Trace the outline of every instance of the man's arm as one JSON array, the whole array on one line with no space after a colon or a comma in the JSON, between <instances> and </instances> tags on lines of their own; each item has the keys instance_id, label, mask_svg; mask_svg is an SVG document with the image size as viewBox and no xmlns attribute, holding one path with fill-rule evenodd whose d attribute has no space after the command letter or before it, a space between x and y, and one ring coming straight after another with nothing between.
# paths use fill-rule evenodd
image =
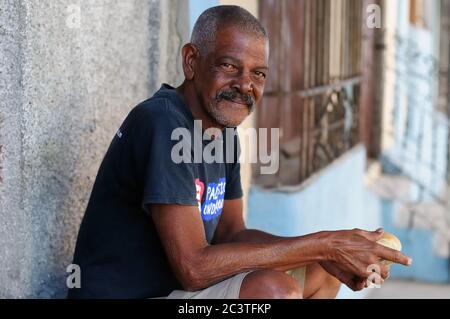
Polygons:
<instances>
[{"instance_id":1,"label":"man's arm","mask_svg":"<svg viewBox=\"0 0 450 319\"><path fill-rule=\"evenodd\" d=\"M277 239L267 242L237 242L209 245L206 241L203 224L197 207L171 204L154 204L148 207L170 264L175 275L186 290L199 290L238 273L259 269L287 270L299 267L315 262L330 260L343 264L352 273L362 277L368 276L367 265L378 261L380 257L385 259L404 264L408 264L408 258L399 252L377 244L363 236L376 236L369 232L359 230L332 232L321 232L298 237Z\"/></svg>"},{"instance_id":2,"label":"man's arm","mask_svg":"<svg viewBox=\"0 0 450 319\"><path fill-rule=\"evenodd\" d=\"M149 209L170 264L177 278L186 290L199 290L238 273L259 269L270 269L287 270L325 259L326 250L323 232L300 237L280 239L265 243L229 243L210 245L206 241L203 224L197 206L151 204Z\"/></svg>"},{"instance_id":3,"label":"man's arm","mask_svg":"<svg viewBox=\"0 0 450 319\"><path fill-rule=\"evenodd\" d=\"M282 239L287 237L282 237L258 230L246 228L243 218L243 203L241 198L234 200L226 200L223 209L220 221L216 230L213 243L240 242L269 242ZM364 277L360 277L349 271L348 267L342 267L342 265L332 260L325 260L318 263L328 272L340 280L354 290L361 290L365 285L366 281ZM381 235L382 233L353 230L353 232L357 232L369 240L374 241L378 239L377 234ZM389 275L389 268L381 264L380 266L382 279L386 279ZM283 270L290 270L288 268Z\"/></svg>"},{"instance_id":4,"label":"man's arm","mask_svg":"<svg viewBox=\"0 0 450 319\"><path fill-rule=\"evenodd\" d=\"M217 227L214 238L214 243L218 244L228 242L268 242L284 238L262 231L254 229L246 229L243 217L243 203L242 199L236 199L234 200L225 200L221 218ZM361 277L356 277L350 273L344 271L335 263L326 260L319 262L323 269L333 276L337 278L343 283L353 290L356 291L363 289L365 287L366 279ZM388 273L383 277L384 278L388 277Z\"/></svg>"}]
</instances>

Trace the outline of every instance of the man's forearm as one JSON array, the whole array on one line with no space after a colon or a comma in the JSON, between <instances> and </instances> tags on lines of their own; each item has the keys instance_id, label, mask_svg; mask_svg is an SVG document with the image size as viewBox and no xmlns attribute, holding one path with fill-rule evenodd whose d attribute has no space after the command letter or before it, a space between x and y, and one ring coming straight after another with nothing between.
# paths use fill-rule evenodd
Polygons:
<instances>
[{"instance_id":1,"label":"man's forearm","mask_svg":"<svg viewBox=\"0 0 450 319\"><path fill-rule=\"evenodd\" d=\"M271 234L260 230L254 229L244 229L236 234L231 238L230 242L251 243L268 243L284 239L293 239L296 237L284 237ZM296 267L288 266L275 268L278 270L287 271ZM299 267L303 266L309 263L307 263L296 266ZM313 261L316 262L317 260ZM314 235L316 234L311 234Z\"/></svg>"},{"instance_id":2,"label":"man's forearm","mask_svg":"<svg viewBox=\"0 0 450 319\"><path fill-rule=\"evenodd\" d=\"M195 265L191 265L191 269L195 270L196 285L193 289L201 289L238 273L259 269L273 269L283 271L307 265L311 263L323 261L327 258L326 232L321 232L298 237L288 238L277 237L260 231L248 230L237 236L234 242L207 246L198 253L195 259ZM249 239L253 238L250 243L245 238Z\"/></svg>"},{"instance_id":3,"label":"man's forearm","mask_svg":"<svg viewBox=\"0 0 450 319\"><path fill-rule=\"evenodd\" d=\"M280 239L284 239L288 237L285 237L277 236L266 232L254 229L244 229L233 236L230 240L230 242L247 242L260 243L269 242Z\"/></svg>"}]
</instances>

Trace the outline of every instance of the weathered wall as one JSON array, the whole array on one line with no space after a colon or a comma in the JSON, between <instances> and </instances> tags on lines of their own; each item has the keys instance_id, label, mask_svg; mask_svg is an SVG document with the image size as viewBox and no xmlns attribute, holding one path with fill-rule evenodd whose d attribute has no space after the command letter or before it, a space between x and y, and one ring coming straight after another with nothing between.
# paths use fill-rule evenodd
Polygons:
<instances>
[{"instance_id":1,"label":"weathered wall","mask_svg":"<svg viewBox=\"0 0 450 319\"><path fill-rule=\"evenodd\" d=\"M66 266L71 262L77 231L100 163L114 133L126 115L133 106L153 93L164 80L176 85L180 83L179 47L187 38L187 0L166 0L91 1L87 0L31 1L0 0L0 241L0 298L43 297L64 297L65 291Z\"/></svg>"}]
</instances>

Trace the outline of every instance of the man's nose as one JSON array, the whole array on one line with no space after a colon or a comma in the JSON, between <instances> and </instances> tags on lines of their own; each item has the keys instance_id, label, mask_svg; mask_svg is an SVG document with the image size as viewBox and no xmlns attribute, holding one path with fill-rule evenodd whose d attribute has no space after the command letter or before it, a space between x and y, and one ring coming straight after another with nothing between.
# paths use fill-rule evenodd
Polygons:
<instances>
[{"instance_id":1,"label":"man's nose","mask_svg":"<svg viewBox=\"0 0 450 319\"><path fill-rule=\"evenodd\" d=\"M251 78L249 74L243 72L240 76L236 78L232 86L232 87L240 92L240 93L244 94L249 94L252 92L253 88L253 84Z\"/></svg>"}]
</instances>

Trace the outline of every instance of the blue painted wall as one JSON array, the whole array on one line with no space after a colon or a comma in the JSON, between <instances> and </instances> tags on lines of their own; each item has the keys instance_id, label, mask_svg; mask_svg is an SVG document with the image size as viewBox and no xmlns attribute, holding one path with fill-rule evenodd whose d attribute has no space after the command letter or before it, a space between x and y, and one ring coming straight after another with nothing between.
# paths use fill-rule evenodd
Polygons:
<instances>
[{"instance_id":1,"label":"blue painted wall","mask_svg":"<svg viewBox=\"0 0 450 319\"><path fill-rule=\"evenodd\" d=\"M248 206L249 212L247 220L248 226L269 230L274 233L286 236L292 236L319 231L326 229L330 230L359 227L371 229L381 225L377 198L365 191L363 183L366 161L363 147L357 147L329 167L324 170L304 187L295 192L286 192L266 191L256 187L251 187Z\"/></svg>"},{"instance_id":2,"label":"blue painted wall","mask_svg":"<svg viewBox=\"0 0 450 319\"><path fill-rule=\"evenodd\" d=\"M203 11L211 7L219 5L219 0L190 0L189 5L190 28L190 32L192 32L193 27L197 19Z\"/></svg>"},{"instance_id":3,"label":"blue painted wall","mask_svg":"<svg viewBox=\"0 0 450 319\"><path fill-rule=\"evenodd\" d=\"M249 196L247 226L260 229L283 236L296 236L324 230L330 230L358 228L374 230L381 225L380 202L376 197L367 191L364 186L364 178L366 162L364 147L359 146L322 171L302 188L295 192L286 193L282 192L266 191L256 187L252 187ZM368 290L356 293L344 286L339 293L338 298L361 298L368 294Z\"/></svg>"},{"instance_id":4,"label":"blue painted wall","mask_svg":"<svg viewBox=\"0 0 450 319\"><path fill-rule=\"evenodd\" d=\"M394 225L393 220L395 213L399 208L398 203L389 200L381 199L382 219L382 224L386 231L396 234L402 243L403 248L402 251L413 259L413 264L411 267L391 266L391 277L395 278L410 279L436 283L446 283L450 282L450 263L448 258L440 257L435 254L433 250L433 233L431 230L412 228L401 228Z\"/></svg>"}]
</instances>

